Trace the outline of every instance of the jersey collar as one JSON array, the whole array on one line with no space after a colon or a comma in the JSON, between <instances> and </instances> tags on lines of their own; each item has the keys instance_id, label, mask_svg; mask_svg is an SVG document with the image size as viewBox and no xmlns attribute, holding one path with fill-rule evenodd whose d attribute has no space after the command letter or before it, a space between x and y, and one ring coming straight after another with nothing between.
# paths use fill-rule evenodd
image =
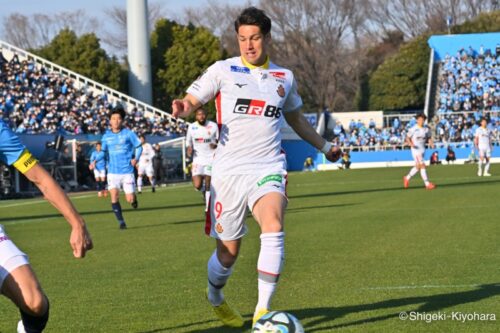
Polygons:
<instances>
[{"instance_id":1,"label":"jersey collar","mask_svg":"<svg viewBox=\"0 0 500 333\"><path fill-rule=\"evenodd\" d=\"M241 56L242 63L247 67L250 69L254 69L258 68L269 69L269 65L270 61L269 56L266 57L266 60L264 64L260 66L256 66L249 63L245 60L243 56Z\"/></svg>"}]
</instances>

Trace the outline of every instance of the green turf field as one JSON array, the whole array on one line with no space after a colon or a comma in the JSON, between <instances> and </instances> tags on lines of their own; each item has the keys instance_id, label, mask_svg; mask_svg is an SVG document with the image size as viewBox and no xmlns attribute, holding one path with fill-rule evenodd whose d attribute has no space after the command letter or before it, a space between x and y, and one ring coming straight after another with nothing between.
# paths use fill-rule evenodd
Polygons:
<instances>
[{"instance_id":1,"label":"green turf field","mask_svg":"<svg viewBox=\"0 0 500 333\"><path fill-rule=\"evenodd\" d=\"M499 208L500 176L481 178L475 176L475 166L440 166L430 168L428 172L438 189L426 192L418 175L414 179L409 190L403 190L401 179L408 169L360 170L291 174L289 188L290 202L286 217L286 264L274 302L274 308L291 312L301 320L307 332L500 332L500 231ZM248 321L245 329L229 330L220 326L204 298L206 283L206 262L215 244L203 234L203 204L200 195L189 186L162 188L155 194L147 192L139 196L140 208L135 212L122 203L129 230L119 232L108 200L86 195L74 198L74 203L86 218L95 243L95 249L83 260L73 260L68 243L69 229L53 208L39 199L0 202L0 220L19 247L29 254L33 265L51 302L51 318L46 332L168 332L191 333L248 332L256 300L256 262L259 246L258 230L253 220L249 218L250 232L246 238L235 271L225 291L228 300L238 307ZM431 322L398 319L401 311L433 313L496 314L497 321L459 321L450 319ZM14 332L18 319L17 309L4 298L0 298L0 332ZM492 165L491 173L500 175L500 165Z\"/></svg>"}]
</instances>

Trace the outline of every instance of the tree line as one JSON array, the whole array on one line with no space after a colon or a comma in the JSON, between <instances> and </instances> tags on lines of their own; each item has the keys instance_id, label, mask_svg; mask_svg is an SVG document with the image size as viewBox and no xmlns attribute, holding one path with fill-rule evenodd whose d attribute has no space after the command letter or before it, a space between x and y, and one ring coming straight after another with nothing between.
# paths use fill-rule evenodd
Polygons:
<instances>
[{"instance_id":1,"label":"tree line","mask_svg":"<svg viewBox=\"0 0 500 333\"><path fill-rule=\"evenodd\" d=\"M261 0L257 5L266 11L273 21L271 58L277 63L294 71L307 112L317 112L326 108L335 111L368 110L398 110L423 108L429 57L428 38L431 34L456 33L500 31L500 3L495 0L309 0ZM61 13L50 16L38 14L29 16L15 13L5 17L3 24L6 39L16 45L118 90L127 92L126 69L126 8L111 7L105 13L114 26L110 31L102 30L98 21L81 11ZM229 5L210 0L203 7L187 9L183 18L175 20L166 18L168 14L160 3L149 5L154 106L168 110L171 100L182 95L189 84L216 60L239 54L234 29L234 19L244 6ZM208 107L213 114L213 104ZM453 24L448 28L447 21Z\"/></svg>"}]
</instances>

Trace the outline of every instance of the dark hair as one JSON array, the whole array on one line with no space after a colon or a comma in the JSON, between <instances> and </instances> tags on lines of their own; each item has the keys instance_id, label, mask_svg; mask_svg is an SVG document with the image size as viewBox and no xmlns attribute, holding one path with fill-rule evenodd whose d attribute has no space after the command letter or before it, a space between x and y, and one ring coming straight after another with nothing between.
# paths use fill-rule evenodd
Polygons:
<instances>
[{"instance_id":1,"label":"dark hair","mask_svg":"<svg viewBox=\"0 0 500 333\"><path fill-rule=\"evenodd\" d=\"M479 122L481 123L483 121L489 122L488 121L486 117L481 117L480 121Z\"/></svg>"},{"instance_id":2,"label":"dark hair","mask_svg":"<svg viewBox=\"0 0 500 333\"><path fill-rule=\"evenodd\" d=\"M262 34L267 35L271 32L271 22L270 18L266 15L264 11L259 9L255 7L248 7L242 11L238 17L235 21L235 29L237 34L240 26L245 25L254 25L259 27Z\"/></svg>"},{"instance_id":3,"label":"dark hair","mask_svg":"<svg viewBox=\"0 0 500 333\"><path fill-rule=\"evenodd\" d=\"M146 139L144 134L141 134L137 137L142 138L145 140Z\"/></svg>"},{"instance_id":4,"label":"dark hair","mask_svg":"<svg viewBox=\"0 0 500 333\"><path fill-rule=\"evenodd\" d=\"M202 112L206 114L208 113L207 110L201 107L199 108L194 112L196 113L201 111Z\"/></svg>"},{"instance_id":5,"label":"dark hair","mask_svg":"<svg viewBox=\"0 0 500 333\"><path fill-rule=\"evenodd\" d=\"M100 142L96 142L96 146L99 145L103 146L102 145L102 143Z\"/></svg>"},{"instance_id":6,"label":"dark hair","mask_svg":"<svg viewBox=\"0 0 500 333\"><path fill-rule=\"evenodd\" d=\"M425 121L427 118L427 116L425 114L421 113L417 115L416 118L416 119L421 118L423 118Z\"/></svg>"},{"instance_id":7,"label":"dark hair","mask_svg":"<svg viewBox=\"0 0 500 333\"><path fill-rule=\"evenodd\" d=\"M110 119L113 114L119 114L121 116L122 120L124 120L126 115L124 108L121 104L117 104L111 111L109 115Z\"/></svg>"}]
</instances>

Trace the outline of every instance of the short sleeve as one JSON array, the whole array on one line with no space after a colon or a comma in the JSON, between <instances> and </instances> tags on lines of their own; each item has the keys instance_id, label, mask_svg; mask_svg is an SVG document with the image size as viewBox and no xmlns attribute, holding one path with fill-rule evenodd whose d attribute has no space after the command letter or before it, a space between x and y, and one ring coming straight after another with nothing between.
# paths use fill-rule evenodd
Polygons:
<instances>
[{"instance_id":1,"label":"short sleeve","mask_svg":"<svg viewBox=\"0 0 500 333\"><path fill-rule=\"evenodd\" d=\"M106 138L105 140L106 134L104 134L104 135L101 139L101 150L106 153L108 152L108 146Z\"/></svg>"},{"instance_id":2,"label":"short sleeve","mask_svg":"<svg viewBox=\"0 0 500 333\"><path fill-rule=\"evenodd\" d=\"M22 154L26 148L20 141L18 137L3 123L0 126L0 159L4 164L11 165L15 163L19 158Z\"/></svg>"},{"instance_id":3,"label":"short sleeve","mask_svg":"<svg viewBox=\"0 0 500 333\"><path fill-rule=\"evenodd\" d=\"M217 61L207 69L201 76L190 85L186 92L189 94L194 96L201 104L205 104L209 101L213 99L218 93L220 89L220 82L221 84L220 74L221 72L220 65Z\"/></svg>"},{"instance_id":4,"label":"short sleeve","mask_svg":"<svg viewBox=\"0 0 500 333\"><path fill-rule=\"evenodd\" d=\"M303 103L298 91L297 83L294 77L292 79L292 83L290 92L288 94L283 107L283 112L292 112L297 111L302 107Z\"/></svg>"}]
</instances>

